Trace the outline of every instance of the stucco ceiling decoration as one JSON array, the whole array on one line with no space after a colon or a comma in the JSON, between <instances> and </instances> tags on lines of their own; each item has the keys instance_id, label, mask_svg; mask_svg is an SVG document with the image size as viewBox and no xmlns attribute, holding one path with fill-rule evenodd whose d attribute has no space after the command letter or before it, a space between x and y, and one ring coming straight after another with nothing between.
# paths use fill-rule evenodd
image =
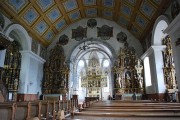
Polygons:
<instances>
[{"instance_id":1,"label":"stucco ceiling decoration","mask_svg":"<svg viewBox=\"0 0 180 120\"><path fill-rule=\"evenodd\" d=\"M0 10L12 20L12 21L20 23L29 33L34 39L40 41L43 45L48 46L59 33L69 25L80 20L84 18L94 18L99 17L114 21L123 27L131 32L134 36L140 40L143 40L144 38L149 32L152 28L154 22L159 15L166 10L166 9L170 4L171 0L3 0L0 3Z\"/></svg>"}]
</instances>

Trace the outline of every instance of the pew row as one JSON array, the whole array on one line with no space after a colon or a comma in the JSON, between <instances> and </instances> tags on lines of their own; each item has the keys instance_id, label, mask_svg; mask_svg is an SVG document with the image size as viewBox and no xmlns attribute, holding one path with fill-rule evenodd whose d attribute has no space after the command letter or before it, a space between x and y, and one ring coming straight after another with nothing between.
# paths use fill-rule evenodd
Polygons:
<instances>
[{"instance_id":1,"label":"pew row","mask_svg":"<svg viewBox=\"0 0 180 120\"><path fill-rule=\"evenodd\" d=\"M71 112L79 110L78 109L78 101L73 99L72 100L62 101L42 101L24 102L6 102L0 103L0 120L38 120L36 119L43 120L50 120L48 119L55 120L61 120L65 118L65 116L67 116L71 114Z\"/></svg>"},{"instance_id":2,"label":"pew row","mask_svg":"<svg viewBox=\"0 0 180 120\"><path fill-rule=\"evenodd\" d=\"M103 116L110 117L149 117L176 117L180 118L180 103L161 103L159 102L153 103L145 101L146 102L141 101L141 104L139 101L135 102L118 101L101 101L97 102L93 102L90 106L91 107L86 107L85 109L81 109L80 112L76 112L74 115L78 118L77 116L92 116L105 117Z\"/></svg>"}]
</instances>

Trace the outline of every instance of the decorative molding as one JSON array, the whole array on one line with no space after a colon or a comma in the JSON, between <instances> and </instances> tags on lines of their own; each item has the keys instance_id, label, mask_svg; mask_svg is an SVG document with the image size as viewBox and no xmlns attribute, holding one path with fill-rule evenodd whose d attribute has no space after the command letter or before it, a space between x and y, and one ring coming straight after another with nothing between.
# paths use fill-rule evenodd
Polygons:
<instances>
[{"instance_id":1,"label":"decorative molding","mask_svg":"<svg viewBox=\"0 0 180 120\"><path fill-rule=\"evenodd\" d=\"M31 51L27 50L23 50L25 51L20 51L21 55L26 54L30 56L32 58L38 61L43 64L45 64L43 63L47 61L45 60L36 54Z\"/></svg>"}]
</instances>

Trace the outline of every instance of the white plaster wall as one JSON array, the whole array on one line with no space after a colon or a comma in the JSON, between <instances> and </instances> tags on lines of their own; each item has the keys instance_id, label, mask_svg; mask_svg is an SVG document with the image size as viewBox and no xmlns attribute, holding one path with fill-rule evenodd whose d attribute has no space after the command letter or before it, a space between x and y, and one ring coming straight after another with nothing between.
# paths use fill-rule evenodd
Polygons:
<instances>
[{"instance_id":1,"label":"white plaster wall","mask_svg":"<svg viewBox=\"0 0 180 120\"><path fill-rule=\"evenodd\" d=\"M156 82L155 79L156 81L155 76L153 76L154 72L153 74L155 68L154 67L153 63L154 64L153 60L154 62L153 54L150 54L149 57L149 62L151 74L151 84L152 82L151 86L145 86L146 92L148 94L152 94L156 92L156 89L155 84ZM153 71L153 72L152 73L152 71Z\"/></svg>"},{"instance_id":2,"label":"white plaster wall","mask_svg":"<svg viewBox=\"0 0 180 120\"><path fill-rule=\"evenodd\" d=\"M30 51L21 51L22 59L21 63L20 82L21 80L20 85L21 85L19 89L19 93L32 94L37 94L37 92L41 93L41 83L43 76L43 65L45 61L45 60L41 58L32 52Z\"/></svg>"},{"instance_id":3,"label":"white plaster wall","mask_svg":"<svg viewBox=\"0 0 180 120\"><path fill-rule=\"evenodd\" d=\"M165 34L163 32L168 26L166 22L167 21L162 20L157 22L159 23L156 25L155 23L156 27L155 25L154 36L153 45L162 45L162 40L165 36Z\"/></svg>"},{"instance_id":4,"label":"white plaster wall","mask_svg":"<svg viewBox=\"0 0 180 120\"><path fill-rule=\"evenodd\" d=\"M156 68L154 64L155 64L154 52L152 47L150 47L141 57L142 61L143 60L147 57L149 57L149 62L151 77L151 86L146 86L146 85L145 83L145 88L146 94L152 94L157 92L157 86L156 88L157 83L156 70ZM146 84L146 78L144 75L145 81Z\"/></svg>"},{"instance_id":5,"label":"white plaster wall","mask_svg":"<svg viewBox=\"0 0 180 120\"><path fill-rule=\"evenodd\" d=\"M29 90L26 92L29 94L37 94L37 92L41 93L41 83L43 75L43 64L39 62L33 58L30 59L29 75L28 80ZM31 81L31 86L30 84Z\"/></svg>"},{"instance_id":6,"label":"white plaster wall","mask_svg":"<svg viewBox=\"0 0 180 120\"><path fill-rule=\"evenodd\" d=\"M120 47L123 47L123 44L118 42L116 38L117 33L121 32L122 31L127 34L127 40L130 46L134 47L136 51L138 56L142 55L142 47L138 39L137 39L130 33L125 29L120 26L116 23L115 22L100 18L95 18L97 21L97 27L90 29L92 28L88 28L87 25L87 23L88 19L83 19L73 24L68 27L57 36L54 41L48 48L48 50L52 49L58 41L60 36L64 34L65 34L69 37L69 41L67 45L63 46L65 53L66 57L70 58L69 57L69 56L73 50L73 48L79 44L79 42L74 39L72 39L72 29L76 29L78 26L82 26L83 28L87 27L87 37L88 38L92 38L90 37L97 38L97 28L98 27L102 27L103 25L107 25L111 27L113 27L113 37L106 41L107 42L113 47L117 55L119 52ZM99 38L98 38L98 39L102 40ZM102 41L104 41L103 39Z\"/></svg>"},{"instance_id":7,"label":"white plaster wall","mask_svg":"<svg viewBox=\"0 0 180 120\"><path fill-rule=\"evenodd\" d=\"M165 93L166 89L164 79L163 67L164 69L163 60L162 50L163 52L166 46L162 45L162 39L168 34L162 32L167 28L169 23L169 19L165 16L161 15L162 16L159 16L155 22L154 27L152 33L153 31L153 44L152 42L154 52L154 56L155 62L154 61L155 71L154 76L156 76L156 78L154 78L156 81L157 91L155 92L160 93Z\"/></svg>"},{"instance_id":8,"label":"white plaster wall","mask_svg":"<svg viewBox=\"0 0 180 120\"><path fill-rule=\"evenodd\" d=\"M166 89L164 79L164 75L163 70L164 66L163 61L162 50L167 46L155 46L154 51L155 65L156 65L155 68L156 69L155 72L157 72L153 75L156 75L157 79L156 77L157 81L157 85L154 85L158 87L158 91L156 92L161 93L165 93Z\"/></svg>"},{"instance_id":9,"label":"white plaster wall","mask_svg":"<svg viewBox=\"0 0 180 120\"><path fill-rule=\"evenodd\" d=\"M148 49L150 53L150 54L143 55L145 59L145 56L149 57L150 64L151 76L152 82L152 86L146 88L147 90L145 91L149 94L158 93L165 93L165 85L164 81L163 66L164 68L163 61L163 57L162 52L165 48L167 46L162 45L162 40L166 35L166 34L162 32L168 27L169 21L167 17L163 15L161 15L156 19L152 32L152 43L150 49L150 50Z\"/></svg>"}]
</instances>

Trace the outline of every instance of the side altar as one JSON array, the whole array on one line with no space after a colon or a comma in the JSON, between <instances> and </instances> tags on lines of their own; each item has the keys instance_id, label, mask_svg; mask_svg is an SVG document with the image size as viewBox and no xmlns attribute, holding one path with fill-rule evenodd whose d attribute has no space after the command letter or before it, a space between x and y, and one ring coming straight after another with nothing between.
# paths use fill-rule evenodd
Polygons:
<instances>
[{"instance_id":1,"label":"side altar","mask_svg":"<svg viewBox=\"0 0 180 120\"><path fill-rule=\"evenodd\" d=\"M127 100L132 99L132 96L134 93L139 96L138 99L140 99L142 95L143 93L144 95L144 80L142 72L143 68L142 62L136 55L135 50L133 47L129 47L127 42L124 43L124 48L122 48L120 49L120 53L114 67L113 66L112 70L114 74L114 91L115 99Z\"/></svg>"},{"instance_id":2,"label":"side altar","mask_svg":"<svg viewBox=\"0 0 180 120\"><path fill-rule=\"evenodd\" d=\"M66 95L69 91L69 67L66 63L65 61L65 57L63 49L60 43L58 42L56 46L50 51L50 55L49 58L44 65L44 74L42 82L42 93L45 97L49 98L53 96L55 97L62 95Z\"/></svg>"}]
</instances>

